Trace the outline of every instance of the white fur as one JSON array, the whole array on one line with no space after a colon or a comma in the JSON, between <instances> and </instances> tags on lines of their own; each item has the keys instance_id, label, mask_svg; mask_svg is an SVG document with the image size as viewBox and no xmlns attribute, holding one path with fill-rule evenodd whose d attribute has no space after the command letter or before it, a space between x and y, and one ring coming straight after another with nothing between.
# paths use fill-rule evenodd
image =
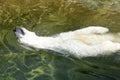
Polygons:
<instances>
[{"instance_id":1,"label":"white fur","mask_svg":"<svg viewBox=\"0 0 120 80\"><path fill-rule=\"evenodd\" d=\"M33 32L26 30L28 29L22 28L25 33L25 35L22 35L24 36L18 38L19 42L25 46L30 47L32 47L38 49L46 49L53 50L59 52L63 54L70 55L72 55L76 57L82 57L91 56L95 56L105 54L110 54L118 51L119 49L120 51L120 42L119 44L120 40L120 35L116 33L116 34L112 35L114 34L110 34L106 33L110 30L107 28L106 28L98 26L91 26L89 27L73 31L61 33L56 36L50 37L37 36L34 32Z\"/></svg>"}]
</instances>

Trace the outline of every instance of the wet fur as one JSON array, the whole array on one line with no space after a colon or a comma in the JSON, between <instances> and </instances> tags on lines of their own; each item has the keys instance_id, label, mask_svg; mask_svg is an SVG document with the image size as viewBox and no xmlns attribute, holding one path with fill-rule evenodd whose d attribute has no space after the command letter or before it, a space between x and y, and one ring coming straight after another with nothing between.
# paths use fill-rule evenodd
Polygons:
<instances>
[{"instance_id":1,"label":"wet fur","mask_svg":"<svg viewBox=\"0 0 120 80\"><path fill-rule=\"evenodd\" d=\"M109 33L109 30L110 29L99 26L90 26L85 28L73 31L65 32L61 33L56 36L51 37L45 36L37 36L35 33L28 30L24 28L23 27L18 29L16 30L14 30L16 35L17 38L18 36L18 42L25 46L26 47L32 47L36 49L47 49L52 50L58 52L62 54L72 55L79 58L82 57L92 56L103 55L114 53L120 50L120 33ZM25 35L21 35L24 31ZM20 32L22 29L23 32Z\"/></svg>"}]
</instances>

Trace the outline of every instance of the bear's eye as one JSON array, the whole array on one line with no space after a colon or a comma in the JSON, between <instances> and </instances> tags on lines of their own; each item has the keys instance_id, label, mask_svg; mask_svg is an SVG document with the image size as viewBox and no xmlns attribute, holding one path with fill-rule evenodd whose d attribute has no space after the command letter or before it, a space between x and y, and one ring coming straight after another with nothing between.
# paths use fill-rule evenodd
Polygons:
<instances>
[{"instance_id":1,"label":"bear's eye","mask_svg":"<svg viewBox=\"0 0 120 80\"><path fill-rule=\"evenodd\" d=\"M24 31L21 29L20 28L22 35L25 35Z\"/></svg>"}]
</instances>

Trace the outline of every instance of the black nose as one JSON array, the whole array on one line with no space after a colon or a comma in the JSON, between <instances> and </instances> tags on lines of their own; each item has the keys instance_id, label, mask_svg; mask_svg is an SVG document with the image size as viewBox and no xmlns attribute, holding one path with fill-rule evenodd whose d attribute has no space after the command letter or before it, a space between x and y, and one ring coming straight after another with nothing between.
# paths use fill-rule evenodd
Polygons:
<instances>
[{"instance_id":1,"label":"black nose","mask_svg":"<svg viewBox=\"0 0 120 80\"><path fill-rule=\"evenodd\" d=\"M14 31L12 32L16 32L16 28L12 30Z\"/></svg>"},{"instance_id":2,"label":"black nose","mask_svg":"<svg viewBox=\"0 0 120 80\"><path fill-rule=\"evenodd\" d=\"M13 29L13 31L24 35L25 34L22 28L17 28Z\"/></svg>"}]
</instances>

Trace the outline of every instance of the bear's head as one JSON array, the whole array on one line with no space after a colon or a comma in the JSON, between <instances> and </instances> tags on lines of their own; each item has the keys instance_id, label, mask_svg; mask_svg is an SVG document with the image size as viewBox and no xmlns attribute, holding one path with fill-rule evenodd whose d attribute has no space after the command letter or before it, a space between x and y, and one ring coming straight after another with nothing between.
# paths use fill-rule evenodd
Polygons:
<instances>
[{"instance_id":1,"label":"bear's head","mask_svg":"<svg viewBox=\"0 0 120 80\"><path fill-rule=\"evenodd\" d=\"M32 37L37 35L35 33L28 30L22 27L17 27L13 30L17 38L19 39L23 38L28 37L29 40L29 37Z\"/></svg>"}]
</instances>

